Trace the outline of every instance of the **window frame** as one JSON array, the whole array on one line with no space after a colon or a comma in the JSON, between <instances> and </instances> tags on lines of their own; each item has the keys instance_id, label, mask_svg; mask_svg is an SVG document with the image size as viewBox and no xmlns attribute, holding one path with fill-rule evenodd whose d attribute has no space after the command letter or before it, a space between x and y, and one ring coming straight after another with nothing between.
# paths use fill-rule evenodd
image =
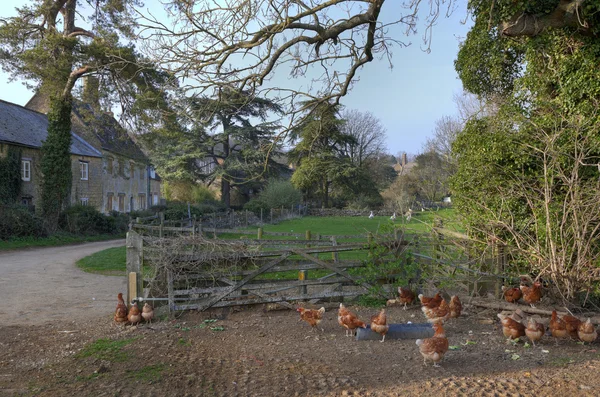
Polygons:
<instances>
[{"instance_id":1,"label":"window frame","mask_svg":"<svg viewBox=\"0 0 600 397\"><path fill-rule=\"evenodd\" d=\"M22 159L21 162L21 180L27 182L31 181L31 160L29 159ZM26 177L26 173L27 171L27 175ZM24 166L27 165L27 167Z\"/></svg>"},{"instance_id":2,"label":"window frame","mask_svg":"<svg viewBox=\"0 0 600 397\"><path fill-rule=\"evenodd\" d=\"M80 205L85 206L89 206L89 198L87 197L83 197L78 201L80 201Z\"/></svg>"},{"instance_id":3,"label":"window frame","mask_svg":"<svg viewBox=\"0 0 600 397\"><path fill-rule=\"evenodd\" d=\"M80 180L88 181L89 179L89 162L79 160L80 166ZM85 171L85 178L84 175L84 169Z\"/></svg>"}]
</instances>

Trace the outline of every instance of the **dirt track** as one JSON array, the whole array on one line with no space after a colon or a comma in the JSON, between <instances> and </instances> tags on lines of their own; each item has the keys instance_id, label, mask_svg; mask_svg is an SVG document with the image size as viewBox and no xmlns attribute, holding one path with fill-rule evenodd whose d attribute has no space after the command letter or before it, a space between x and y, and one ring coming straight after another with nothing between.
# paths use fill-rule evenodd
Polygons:
<instances>
[{"instance_id":1,"label":"dirt track","mask_svg":"<svg viewBox=\"0 0 600 397\"><path fill-rule=\"evenodd\" d=\"M103 276L86 273L74 266L77 260L98 251L124 245L125 240L115 240L47 248L36 248L0 253L0 315L3 325L41 325L58 319L71 318L71 314L79 312L83 309L89 309L90 313L101 315L111 312L114 308L115 295L119 292L126 292L126 277Z\"/></svg>"}]
</instances>

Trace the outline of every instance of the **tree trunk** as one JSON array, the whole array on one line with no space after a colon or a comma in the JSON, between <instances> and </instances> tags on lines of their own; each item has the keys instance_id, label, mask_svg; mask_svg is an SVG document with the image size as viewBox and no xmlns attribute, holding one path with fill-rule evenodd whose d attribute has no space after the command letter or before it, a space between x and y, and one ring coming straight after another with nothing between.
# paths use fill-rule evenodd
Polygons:
<instances>
[{"instance_id":1,"label":"tree trunk","mask_svg":"<svg viewBox=\"0 0 600 397\"><path fill-rule=\"evenodd\" d=\"M225 206L226 208L230 208L230 192L231 188L230 181L229 181L222 177L221 186L221 201Z\"/></svg>"},{"instance_id":2,"label":"tree trunk","mask_svg":"<svg viewBox=\"0 0 600 397\"><path fill-rule=\"evenodd\" d=\"M41 204L46 228L51 233L55 232L58 228L59 215L64 207L68 202L73 177L71 169L70 147L71 143L71 121L72 99L69 94L66 98L51 98L51 108L48 114L48 135L41 148L41 169L43 176L41 194Z\"/></svg>"}]
</instances>

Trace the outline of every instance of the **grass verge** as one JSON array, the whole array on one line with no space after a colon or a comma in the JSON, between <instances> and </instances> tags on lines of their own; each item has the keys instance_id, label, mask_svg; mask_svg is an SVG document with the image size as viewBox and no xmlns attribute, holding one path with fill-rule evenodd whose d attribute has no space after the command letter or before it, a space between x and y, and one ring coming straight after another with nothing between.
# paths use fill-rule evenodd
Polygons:
<instances>
[{"instance_id":1,"label":"grass verge","mask_svg":"<svg viewBox=\"0 0 600 397\"><path fill-rule=\"evenodd\" d=\"M103 250L81 259L76 263L77 267L86 272L105 275L116 276L121 276L125 274L126 266L126 249L125 245L120 247L116 247Z\"/></svg>"},{"instance_id":2,"label":"grass verge","mask_svg":"<svg viewBox=\"0 0 600 397\"><path fill-rule=\"evenodd\" d=\"M90 242L112 240L123 238L124 239L125 235L116 234L89 236L85 236L66 234L61 233L45 238L27 237L17 238L6 240L0 240L0 251L37 247L45 247L58 246L81 243Z\"/></svg>"}]
</instances>

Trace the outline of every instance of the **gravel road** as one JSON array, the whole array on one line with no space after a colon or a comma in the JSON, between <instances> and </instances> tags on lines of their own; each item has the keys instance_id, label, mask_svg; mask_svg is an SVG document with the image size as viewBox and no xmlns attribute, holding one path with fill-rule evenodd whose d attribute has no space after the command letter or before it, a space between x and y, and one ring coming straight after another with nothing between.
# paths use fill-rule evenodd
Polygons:
<instances>
[{"instance_id":1,"label":"gravel road","mask_svg":"<svg viewBox=\"0 0 600 397\"><path fill-rule=\"evenodd\" d=\"M85 322L87 316L96 318L102 315L109 315L113 310L116 303L116 293L121 292L126 293L126 277L97 275L83 272L74 265L76 261L95 252L109 248L125 245L123 239L47 248L34 248L0 253L0 322L4 325L40 325L58 320Z\"/></svg>"}]
</instances>

